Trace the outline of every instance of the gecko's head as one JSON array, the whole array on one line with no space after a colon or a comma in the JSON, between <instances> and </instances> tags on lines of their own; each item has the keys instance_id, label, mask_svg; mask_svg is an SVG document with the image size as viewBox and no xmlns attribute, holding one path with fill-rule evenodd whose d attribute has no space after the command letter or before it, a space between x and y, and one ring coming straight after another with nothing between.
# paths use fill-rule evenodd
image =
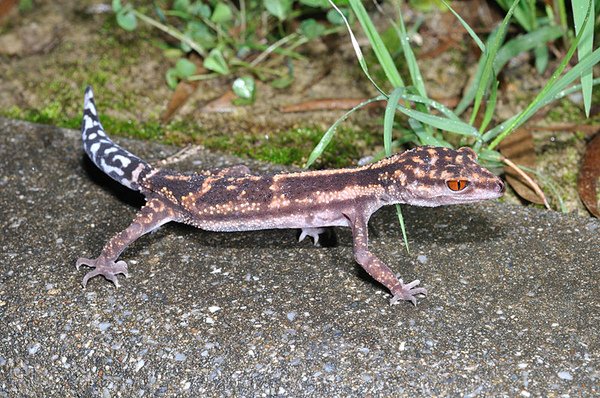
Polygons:
<instances>
[{"instance_id":1,"label":"gecko's head","mask_svg":"<svg viewBox=\"0 0 600 398\"><path fill-rule=\"evenodd\" d=\"M392 177L399 186L395 189L388 185L392 192L399 194L401 202L422 206L434 206L465 203L497 198L503 195L505 188L504 182L498 177L477 163L477 155L472 149L465 147L456 150L440 147L420 147L397 155L396 168L393 173L393 177L387 172L387 178Z\"/></svg>"}]
</instances>

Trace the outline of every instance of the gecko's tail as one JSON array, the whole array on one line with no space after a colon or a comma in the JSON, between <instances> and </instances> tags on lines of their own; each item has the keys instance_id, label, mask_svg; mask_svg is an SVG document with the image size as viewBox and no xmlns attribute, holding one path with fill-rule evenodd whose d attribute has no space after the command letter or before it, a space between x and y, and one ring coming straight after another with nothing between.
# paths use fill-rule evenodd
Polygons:
<instances>
[{"instance_id":1,"label":"gecko's tail","mask_svg":"<svg viewBox=\"0 0 600 398\"><path fill-rule=\"evenodd\" d=\"M139 182L152 168L149 164L116 144L107 136L99 120L91 86L88 86L85 91L83 116L82 125L82 137L84 150L97 167L98 167L113 179L132 189L140 190Z\"/></svg>"}]
</instances>

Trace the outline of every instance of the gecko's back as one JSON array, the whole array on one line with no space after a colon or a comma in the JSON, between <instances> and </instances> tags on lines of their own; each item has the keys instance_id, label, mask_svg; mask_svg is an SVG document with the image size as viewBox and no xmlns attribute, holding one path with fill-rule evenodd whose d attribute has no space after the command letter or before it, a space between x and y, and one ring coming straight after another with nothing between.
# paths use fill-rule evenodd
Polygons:
<instances>
[{"instance_id":1,"label":"gecko's back","mask_svg":"<svg viewBox=\"0 0 600 398\"><path fill-rule=\"evenodd\" d=\"M367 184L366 175L356 173L356 167L337 170L319 171L317 176L312 172L286 173L271 175L249 175L240 176L195 174L187 175L167 170L161 170L151 173L142 183L142 188L155 193L174 203L184 211L185 222L206 230L221 231L236 231L281 228L304 228L314 224L334 226L339 225L347 225L347 221L343 216L344 209L352 207L354 202L363 195L370 195L375 198L373 191L369 192L361 188L361 184Z\"/></svg>"},{"instance_id":2,"label":"gecko's back","mask_svg":"<svg viewBox=\"0 0 600 398\"><path fill-rule=\"evenodd\" d=\"M500 179L476 163L476 154L468 148L456 150L446 148L420 147L365 166L331 170L310 171L269 175L236 175L220 174L184 175L163 169L152 173L142 183L142 188L159 194L185 212L185 221L200 228L217 231L235 231L280 228L298 228L332 226L349 226L346 216L358 206L368 216L385 204L404 203L428 206L463 203L498 197L504 191L504 185Z\"/></svg>"}]
</instances>

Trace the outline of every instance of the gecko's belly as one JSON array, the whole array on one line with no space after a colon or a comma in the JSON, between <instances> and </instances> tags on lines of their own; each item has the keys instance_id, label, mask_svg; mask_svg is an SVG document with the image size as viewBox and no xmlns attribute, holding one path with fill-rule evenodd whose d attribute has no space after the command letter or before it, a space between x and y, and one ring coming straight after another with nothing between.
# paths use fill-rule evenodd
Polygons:
<instances>
[{"instance_id":1,"label":"gecko's belly","mask_svg":"<svg viewBox=\"0 0 600 398\"><path fill-rule=\"evenodd\" d=\"M348 226L348 221L341 212L334 211L308 212L274 211L268 211L266 212L253 212L250 214L246 214L239 212L234 212L227 214L217 214L200 217L193 217L185 221L204 230L223 232L246 231L266 229L311 228L333 226Z\"/></svg>"}]
</instances>

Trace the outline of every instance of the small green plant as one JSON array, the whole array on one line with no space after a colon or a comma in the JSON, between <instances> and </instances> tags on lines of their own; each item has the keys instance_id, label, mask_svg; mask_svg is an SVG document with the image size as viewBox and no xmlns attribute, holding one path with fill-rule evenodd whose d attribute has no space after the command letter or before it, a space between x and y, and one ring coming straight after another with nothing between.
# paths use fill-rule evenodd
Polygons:
<instances>
[{"instance_id":1,"label":"small green plant","mask_svg":"<svg viewBox=\"0 0 600 398\"><path fill-rule=\"evenodd\" d=\"M564 0L557 0L556 14L557 18L553 18L555 11L553 7L549 4L545 4L543 8L537 5L535 0L525 0L519 2L514 11L514 19L525 32L531 33L540 29L557 27L562 32L567 32L568 28L566 24L566 16ZM549 56L548 48L543 41L535 41L536 45L533 50L535 57L535 64L536 68L541 75L546 69L548 64ZM508 11L512 5L512 1L508 0L496 0L496 3L501 6L504 10ZM555 22L558 19L562 23L558 27Z\"/></svg>"},{"instance_id":2,"label":"small green plant","mask_svg":"<svg viewBox=\"0 0 600 398\"><path fill-rule=\"evenodd\" d=\"M557 0L543 3L532 0L521 0L514 9L514 18L517 22L526 32L540 35L542 31L554 31L558 30L562 33L560 37L567 43L573 39L574 35L572 35L567 22L567 9L566 0ZM591 52L593 44L593 36L594 22L600 13L599 0L590 1L572 0L571 5L574 23L574 34L578 35L589 8L590 22L585 25L585 32L578 44L579 59ZM537 44L533 49L536 67L539 73L543 73L546 69L549 57L548 46L544 43L555 39L549 38L549 40L531 40ZM586 115L589 115L591 104L592 71L582 76L582 90ZM508 0L495 0L505 11L510 9L512 1Z\"/></svg>"},{"instance_id":3,"label":"small green plant","mask_svg":"<svg viewBox=\"0 0 600 398\"><path fill-rule=\"evenodd\" d=\"M233 90L239 97L239 103L248 103L254 100L255 78L268 82L276 88L284 88L293 82L293 69L285 66L283 59L288 58L299 59L304 57L296 51L299 46L319 37L340 31L342 22L337 12L329 9L327 0L242 0L236 3L218 0L205 1L179 0L172 2L155 1L151 11L156 16L150 18L148 10L136 8L130 3L124 4L119 0L113 0L112 5L118 25L129 31L135 30L140 20L166 33L178 41L177 45L168 47L168 54L179 57L175 66L166 72L166 83L173 89L180 80L202 80L231 75L241 77L234 82ZM186 55L193 51L202 58L202 65L206 72L198 74L195 64L187 59ZM290 22L295 19L302 21L296 26ZM318 20L312 16L324 16Z\"/></svg>"},{"instance_id":4,"label":"small green plant","mask_svg":"<svg viewBox=\"0 0 600 398\"><path fill-rule=\"evenodd\" d=\"M379 92L379 96L369 99L347 113L328 129L309 157L305 167L310 166L321 154L333 137L337 126L351 113L374 101L387 101L384 122L383 138L385 155L390 155L394 148L404 144L445 146L452 147L451 142L471 146L479 155L480 161L486 166L497 170L502 167L502 156L495 149L503 139L533 116L540 108L569 94L584 88L591 94L592 85L600 83L600 79L583 79L584 76L591 76L593 66L600 62L600 49L592 50L591 46L579 51L579 62L564 74L565 68L581 43L593 42L593 29L586 28L593 25L593 1L573 0L573 7L580 9L583 2L585 11L575 19L580 21L577 33L562 61L545 86L524 110L490 128L493 122L499 82L497 78L499 72L510 57L521 51L527 51L557 37L562 32L550 27L522 35L504 44L507 26L519 4L519 0L513 2L501 24L492 33L484 43L457 13L443 0L480 48L482 53L474 81L456 108L452 110L429 98L405 29L399 3L397 3L398 23L389 20L398 35L409 71L412 86L407 86L399 73L391 56L360 0L349 0L350 5L368 39L379 63L393 89L389 92L384 91L371 77L365 59L349 24L346 24L358 61L365 75ZM408 127L395 125L394 121L397 110L408 117ZM468 107L472 111L468 121L464 121L459 117ZM408 247L400 207L397 208L406 246ZM399 138L393 139L394 126L399 132ZM474 125L480 112L484 112L478 125ZM573 84L576 80L582 78L582 84ZM330 1L332 8L337 9L336 5Z\"/></svg>"},{"instance_id":5,"label":"small green plant","mask_svg":"<svg viewBox=\"0 0 600 398\"><path fill-rule=\"evenodd\" d=\"M33 8L33 0L19 0L18 2L18 6L19 10L23 12L32 10Z\"/></svg>"},{"instance_id":6,"label":"small green plant","mask_svg":"<svg viewBox=\"0 0 600 398\"><path fill-rule=\"evenodd\" d=\"M370 76L367 65L349 24L347 26L359 63L366 76L381 94L367 101L347 113L350 114L371 102L383 100L388 102L384 120L384 143L386 153L391 153L391 148L409 142L415 145L438 145L451 147L450 142L458 142L462 145L471 145L488 166L500 166L500 154L494 150L502 139L524 123L542 107L569 94L582 89L582 84L571 85L574 81L591 72L592 67L600 61L600 49L581 54L579 63L563 74L579 43L593 34L593 30L580 29L562 61L543 89L523 111L491 128L487 128L493 120L498 84L497 76L500 70L516 50L526 51L531 48L523 44L535 40L551 40L557 32L539 35L525 34L503 44L508 24L519 1L515 1L501 24L488 38L485 44L459 15L455 14L482 51L478 71L472 85L456 108L452 110L427 97L426 89L409 42L398 5L398 24L390 21L398 33L410 74L412 86L406 86L389 53L362 4L359 0L349 0L350 5L367 36L375 54L390 83L395 88L388 94ZM348 115L344 116L330 127L307 161L307 167L319 156L332 138L337 126ZM396 110L408 116L410 128L400 128L401 137L397 140L392 139L393 120ZM590 16L593 10L589 0L581 27L592 22ZM473 125L485 101L486 105L480 126ZM472 111L468 122L461 120L459 116L469 107ZM600 79L594 79L589 86L600 83Z\"/></svg>"}]
</instances>

